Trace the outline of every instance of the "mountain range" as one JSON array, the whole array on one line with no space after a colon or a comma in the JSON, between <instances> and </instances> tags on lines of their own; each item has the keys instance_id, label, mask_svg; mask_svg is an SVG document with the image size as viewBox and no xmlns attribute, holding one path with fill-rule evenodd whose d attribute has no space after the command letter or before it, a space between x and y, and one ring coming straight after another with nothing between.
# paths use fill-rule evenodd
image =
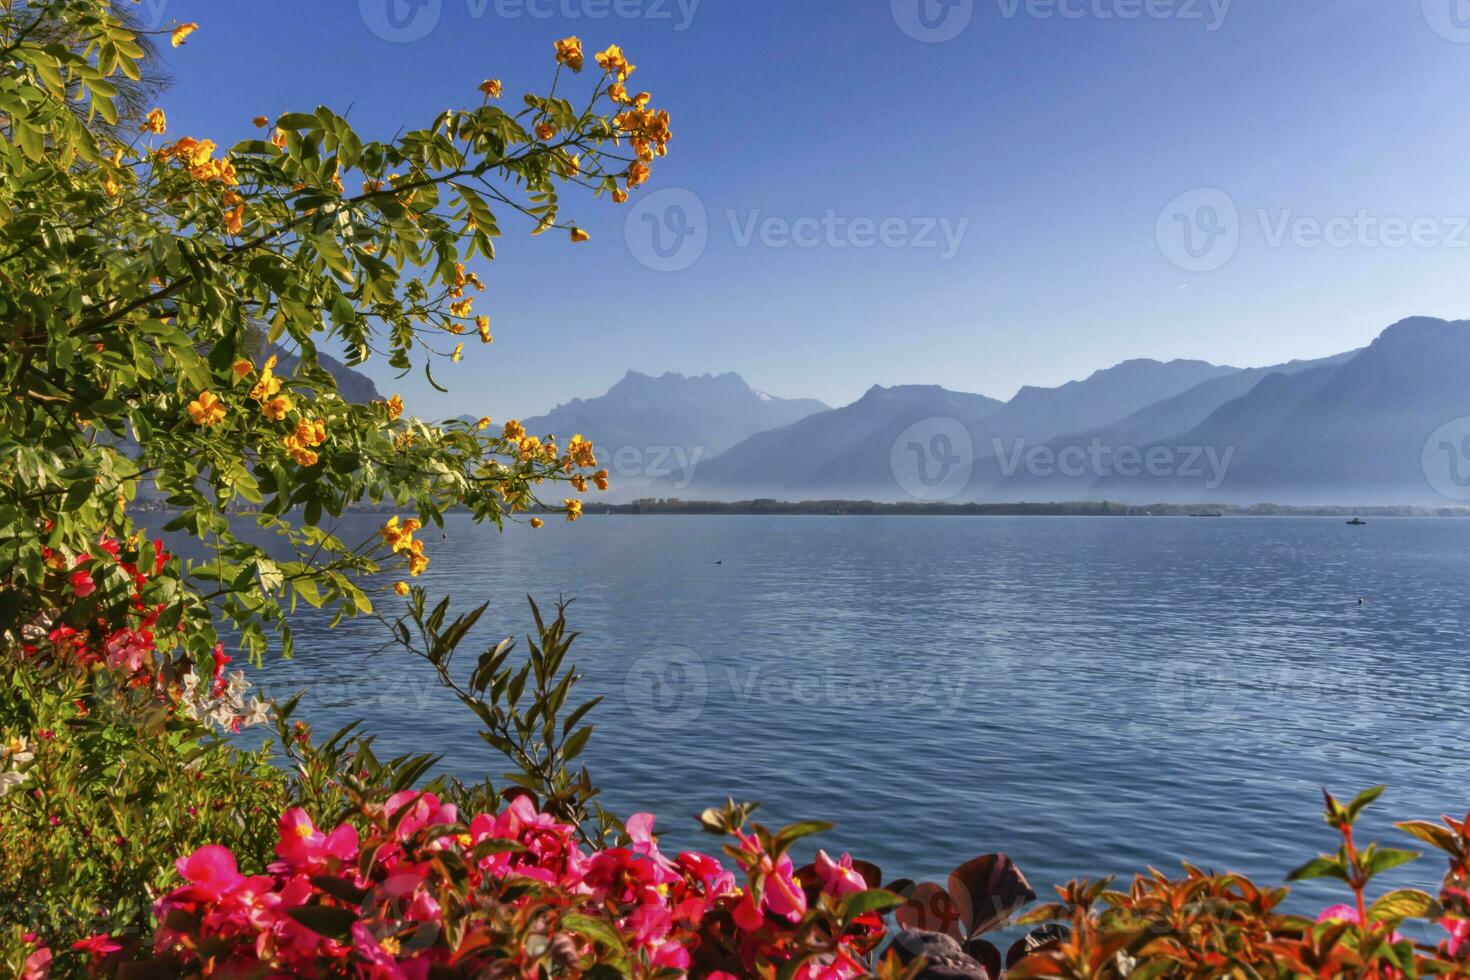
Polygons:
<instances>
[{"instance_id":1,"label":"mountain range","mask_svg":"<svg viewBox=\"0 0 1470 980\"><path fill-rule=\"evenodd\" d=\"M1470 322L1414 317L1390 326L1368 347L1321 359L1245 369L1187 360L1129 360L1056 388L1023 387L1008 401L927 385L875 386L850 405L832 408L812 399L780 399L755 391L736 374L652 376L631 371L603 396L572 401L524 424L532 433L591 437L614 476L613 501L639 496L724 500L759 498L984 501L1058 501L1412 504L1470 502L1470 421L1470 392Z\"/></svg>"}]
</instances>

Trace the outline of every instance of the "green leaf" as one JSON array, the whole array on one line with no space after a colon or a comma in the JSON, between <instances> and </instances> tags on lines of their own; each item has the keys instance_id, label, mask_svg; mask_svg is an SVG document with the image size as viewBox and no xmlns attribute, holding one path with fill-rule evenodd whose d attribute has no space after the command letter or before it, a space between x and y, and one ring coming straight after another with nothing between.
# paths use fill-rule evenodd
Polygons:
<instances>
[{"instance_id":1,"label":"green leaf","mask_svg":"<svg viewBox=\"0 0 1470 980\"><path fill-rule=\"evenodd\" d=\"M304 906L288 909L287 913L292 919L314 932L331 939L344 940L350 937L352 926L359 920L357 915L345 909L319 906Z\"/></svg>"},{"instance_id":2,"label":"green leaf","mask_svg":"<svg viewBox=\"0 0 1470 980\"><path fill-rule=\"evenodd\" d=\"M1415 860L1421 856L1419 852L1390 848L1386 848L1373 851L1366 856L1365 865L1369 875L1375 875Z\"/></svg>"},{"instance_id":3,"label":"green leaf","mask_svg":"<svg viewBox=\"0 0 1470 980\"><path fill-rule=\"evenodd\" d=\"M1346 810L1349 821L1355 821L1358 815L1369 805L1378 799L1386 789L1382 784L1363 791L1347 806Z\"/></svg>"},{"instance_id":4,"label":"green leaf","mask_svg":"<svg viewBox=\"0 0 1470 980\"><path fill-rule=\"evenodd\" d=\"M626 953L626 946L622 938L612 926L604 920L585 915L573 913L563 916L560 921L561 927L591 939L619 953Z\"/></svg>"},{"instance_id":5,"label":"green leaf","mask_svg":"<svg viewBox=\"0 0 1470 980\"><path fill-rule=\"evenodd\" d=\"M1348 881L1348 875L1340 860L1334 857L1320 856L1290 872L1287 876L1288 881L1304 880L1327 877L1332 877L1344 881Z\"/></svg>"},{"instance_id":6,"label":"green leaf","mask_svg":"<svg viewBox=\"0 0 1470 980\"><path fill-rule=\"evenodd\" d=\"M901 905L905 902L902 897L883 889L868 889L847 895L841 902L841 911L844 918L852 919L870 912L881 912Z\"/></svg>"},{"instance_id":7,"label":"green leaf","mask_svg":"<svg viewBox=\"0 0 1470 980\"><path fill-rule=\"evenodd\" d=\"M1429 918L1438 917L1438 905L1434 898L1425 892L1414 889L1399 889L1385 894L1373 903L1369 910L1369 918L1375 921L1397 921L1410 918Z\"/></svg>"}]
</instances>

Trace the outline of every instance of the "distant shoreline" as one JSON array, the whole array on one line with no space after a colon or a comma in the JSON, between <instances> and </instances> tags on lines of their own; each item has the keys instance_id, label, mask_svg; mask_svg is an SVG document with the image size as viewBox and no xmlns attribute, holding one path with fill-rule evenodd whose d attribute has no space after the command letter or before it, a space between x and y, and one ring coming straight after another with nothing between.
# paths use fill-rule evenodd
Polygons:
<instances>
[{"instance_id":1,"label":"distant shoreline","mask_svg":"<svg viewBox=\"0 0 1470 980\"><path fill-rule=\"evenodd\" d=\"M676 516L727 515L772 516L923 516L986 517L1173 517L1202 519L1240 517L1408 518L1470 518L1470 507L1442 507L1379 505L1356 507L1339 505L1297 506L1265 503L1248 506L1169 504L1133 505L1105 502L1007 503L965 503L885 502L858 500L784 501L761 499L731 502L653 499L621 504L608 504L589 499L584 502L584 515ZM383 505L349 507L346 513L377 514L398 513L402 507ZM129 508L141 512L172 513L176 510L156 502L140 502ZM532 508L527 514L557 515L561 512L555 508ZM255 513L253 507L228 511L240 515ZM463 508L454 508L446 513L463 513Z\"/></svg>"},{"instance_id":2,"label":"distant shoreline","mask_svg":"<svg viewBox=\"0 0 1470 980\"><path fill-rule=\"evenodd\" d=\"M833 500L790 502L764 499L730 502L665 499L648 499L625 504L605 504L589 501L584 504L585 514L666 515L866 516L1141 517L1178 517L1202 519L1232 517L1331 517L1352 518L1429 517L1470 518L1470 507L1440 507L1383 505L1360 507L1334 505L1310 506L1259 504L1248 506L1213 504L1155 504L1138 506L1106 502L1019 503L967 503L959 504L912 502L890 503L871 501Z\"/></svg>"}]
</instances>

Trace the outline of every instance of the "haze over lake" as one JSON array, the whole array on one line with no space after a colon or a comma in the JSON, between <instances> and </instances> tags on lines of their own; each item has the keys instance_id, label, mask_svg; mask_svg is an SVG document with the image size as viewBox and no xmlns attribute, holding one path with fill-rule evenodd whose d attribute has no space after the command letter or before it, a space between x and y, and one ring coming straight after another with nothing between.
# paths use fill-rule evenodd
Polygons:
<instances>
[{"instance_id":1,"label":"haze over lake","mask_svg":"<svg viewBox=\"0 0 1470 980\"><path fill-rule=\"evenodd\" d=\"M1322 784L1345 796L1378 782L1391 787L1366 834L1393 841L1385 816L1434 818L1462 807L1470 750L1465 645L1470 629L1470 522L1445 519L1376 520L1357 528L1336 519L598 517L499 534L451 515L446 537L422 532L434 561L420 581L432 594L493 603L474 640L526 634L528 590L545 606L567 596L586 696L606 694L585 759L615 813L653 807L672 847L700 843L692 811L728 797L765 800L767 822L830 817L839 823L826 842L876 860L889 876L942 877L959 859L993 849L1011 853L1041 892L1071 876L1177 867L1183 859L1275 880L1333 843L1318 814ZM426 664L387 650L377 624L350 621L330 633L323 618L302 616L294 662L268 664L261 682L275 696L308 687L303 710L319 731L364 716L383 753L439 751L447 770L467 776L504 770L465 710L439 691ZM349 515L339 532L350 541L371 535L381 515ZM1398 878L1431 887L1439 875L1427 861ZM1336 893L1311 882L1293 897L1304 904ZM379 608L399 607L385 580Z\"/></svg>"}]
</instances>

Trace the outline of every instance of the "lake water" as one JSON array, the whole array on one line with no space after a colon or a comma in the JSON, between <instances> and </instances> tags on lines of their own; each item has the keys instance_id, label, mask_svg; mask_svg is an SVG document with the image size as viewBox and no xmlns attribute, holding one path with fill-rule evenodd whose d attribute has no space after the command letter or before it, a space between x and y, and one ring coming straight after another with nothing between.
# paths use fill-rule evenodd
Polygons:
<instances>
[{"instance_id":1,"label":"lake water","mask_svg":"<svg viewBox=\"0 0 1470 980\"><path fill-rule=\"evenodd\" d=\"M530 621L523 596L576 598L571 613L584 694L606 694L585 759L613 811L654 810L672 845L711 846L691 817L727 797L762 800L767 824L819 817L839 824L821 842L877 862L889 877L937 878L978 852L1007 851L1043 895L1068 878L1195 863L1272 880L1337 842L1320 818L1320 786L1346 796L1381 781L1391 787L1366 824L1368 836L1413 847L1388 821L1470 809L1470 664L1470 522L1401 519L1348 528L1341 519L596 517L498 533L452 516L447 538L421 531L432 565L420 581L433 592L493 604L475 640L524 635ZM442 752L446 769L466 776L506 767L476 735L472 716L436 687L429 667L403 654L379 653L381 626L350 622L335 631L308 615L299 626L296 660L267 666L263 685L277 696L307 688L303 712L321 731L363 716L385 752ZM1395 879L1434 888L1443 866L1426 860ZM365 537L382 518L358 514L341 530L348 541ZM1324 886L1304 890L1299 908L1338 894Z\"/></svg>"}]
</instances>

